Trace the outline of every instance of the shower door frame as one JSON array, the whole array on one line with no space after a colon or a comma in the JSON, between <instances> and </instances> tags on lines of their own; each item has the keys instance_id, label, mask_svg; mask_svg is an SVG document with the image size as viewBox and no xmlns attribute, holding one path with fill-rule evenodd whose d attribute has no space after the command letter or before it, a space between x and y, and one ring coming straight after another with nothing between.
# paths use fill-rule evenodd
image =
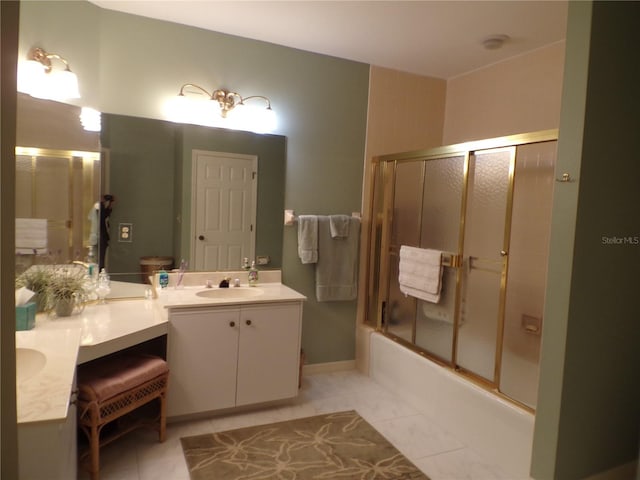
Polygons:
<instances>
[{"instance_id":1,"label":"shower door frame","mask_svg":"<svg viewBox=\"0 0 640 480\"><path fill-rule=\"evenodd\" d=\"M502 344L504 332L504 315L508 266L508 249L504 255L500 286L499 313L495 353L494 377L491 381L462 367L457 364L457 353L462 281L462 256L464 252L465 221L467 208L469 181L469 164L471 156L478 152L514 148L510 161L504 237L507 248L511 231L511 218L513 205L514 173L517 146L529 144L558 141L558 129L553 129L456 144L430 149L382 155L372 159L373 180L369 197L371 216L367 256L369 260L365 277L367 296L364 315L364 323L375 327L376 331L430 360L461 375L468 380L530 412L535 412L533 408L506 395L499 390L502 359ZM455 257L451 259L451 266L456 268L455 301L451 351L451 360L441 358L415 344L416 316L414 311L412 329L412 343L387 331L389 325L383 325L385 310L389 297L390 280L391 234L393 222L393 207L396 167L399 163L435 160L450 157L462 157L464 163L458 247ZM382 209L377 211L374 204L379 181L384 180ZM378 234L381 238L379 251L374 251ZM379 228L376 216L382 216L382 224ZM376 316L373 321L368 317L373 310ZM369 304L370 300L377 303L375 310ZM422 184L424 189L424 167Z\"/></svg>"}]
</instances>

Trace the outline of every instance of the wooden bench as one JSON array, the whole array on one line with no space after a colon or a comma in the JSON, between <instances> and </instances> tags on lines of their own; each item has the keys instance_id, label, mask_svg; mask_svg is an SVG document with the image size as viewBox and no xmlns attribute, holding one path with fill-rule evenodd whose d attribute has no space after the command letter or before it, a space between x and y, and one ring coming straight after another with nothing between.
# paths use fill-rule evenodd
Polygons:
<instances>
[{"instance_id":1,"label":"wooden bench","mask_svg":"<svg viewBox=\"0 0 640 480\"><path fill-rule=\"evenodd\" d=\"M87 451L80 454L80 465L89 471L92 480L99 480L100 460L100 448L134 429L143 427L152 428L158 431L160 443L166 438L166 395L169 371L166 361L156 356L138 353L128 353L98 360L78 366L78 424L87 437L89 444ZM159 398L159 407L151 415L147 412L141 413L141 407L146 405ZM109 432L101 437L103 427L117 420Z\"/></svg>"}]
</instances>

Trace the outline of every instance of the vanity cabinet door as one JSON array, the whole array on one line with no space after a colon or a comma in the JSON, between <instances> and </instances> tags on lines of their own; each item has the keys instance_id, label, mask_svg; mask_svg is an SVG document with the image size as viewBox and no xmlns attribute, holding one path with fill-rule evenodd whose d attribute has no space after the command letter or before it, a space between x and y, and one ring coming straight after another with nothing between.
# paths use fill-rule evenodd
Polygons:
<instances>
[{"instance_id":1,"label":"vanity cabinet door","mask_svg":"<svg viewBox=\"0 0 640 480\"><path fill-rule=\"evenodd\" d=\"M236 378L236 366L238 350L239 320L239 309L192 309L171 311L169 316L168 353L168 361L170 369L170 378L167 397L167 416L179 416L231 407L235 406Z\"/></svg>"},{"instance_id":2,"label":"vanity cabinet door","mask_svg":"<svg viewBox=\"0 0 640 480\"><path fill-rule=\"evenodd\" d=\"M301 326L301 315L302 307L300 303L288 303L267 306L243 307L241 311L238 362L238 373L236 402L238 406L295 397L298 391Z\"/></svg>"}]
</instances>

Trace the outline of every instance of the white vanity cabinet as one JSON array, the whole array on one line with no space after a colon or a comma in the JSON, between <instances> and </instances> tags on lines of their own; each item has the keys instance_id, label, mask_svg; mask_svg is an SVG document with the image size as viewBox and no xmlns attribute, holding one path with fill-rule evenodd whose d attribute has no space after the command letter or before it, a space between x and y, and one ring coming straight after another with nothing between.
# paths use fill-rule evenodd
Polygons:
<instances>
[{"instance_id":1,"label":"white vanity cabinet","mask_svg":"<svg viewBox=\"0 0 640 480\"><path fill-rule=\"evenodd\" d=\"M298 381L302 309L302 302L284 302L213 307L209 306L181 308L173 308L169 310L168 361L171 372L167 408L168 416L180 416L295 397L298 390Z\"/></svg>"},{"instance_id":2,"label":"white vanity cabinet","mask_svg":"<svg viewBox=\"0 0 640 480\"><path fill-rule=\"evenodd\" d=\"M76 430L77 426L75 400L75 394L73 392L66 419L58 421L21 423L18 424L19 480L62 480L75 479L77 475L77 449Z\"/></svg>"}]
</instances>

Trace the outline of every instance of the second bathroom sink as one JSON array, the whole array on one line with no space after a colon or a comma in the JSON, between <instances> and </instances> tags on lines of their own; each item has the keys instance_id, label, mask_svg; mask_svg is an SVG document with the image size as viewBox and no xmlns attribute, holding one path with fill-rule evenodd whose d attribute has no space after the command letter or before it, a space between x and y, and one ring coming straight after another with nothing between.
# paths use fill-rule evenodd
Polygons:
<instances>
[{"instance_id":1,"label":"second bathroom sink","mask_svg":"<svg viewBox=\"0 0 640 480\"><path fill-rule=\"evenodd\" d=\"M228 288L219 288L203 290L196 293L197 296L205 298L220 299L243 299L255 297L262 295L264 293L261 289L253 287L230 287Z\"/></svg>"}]
</instances>

